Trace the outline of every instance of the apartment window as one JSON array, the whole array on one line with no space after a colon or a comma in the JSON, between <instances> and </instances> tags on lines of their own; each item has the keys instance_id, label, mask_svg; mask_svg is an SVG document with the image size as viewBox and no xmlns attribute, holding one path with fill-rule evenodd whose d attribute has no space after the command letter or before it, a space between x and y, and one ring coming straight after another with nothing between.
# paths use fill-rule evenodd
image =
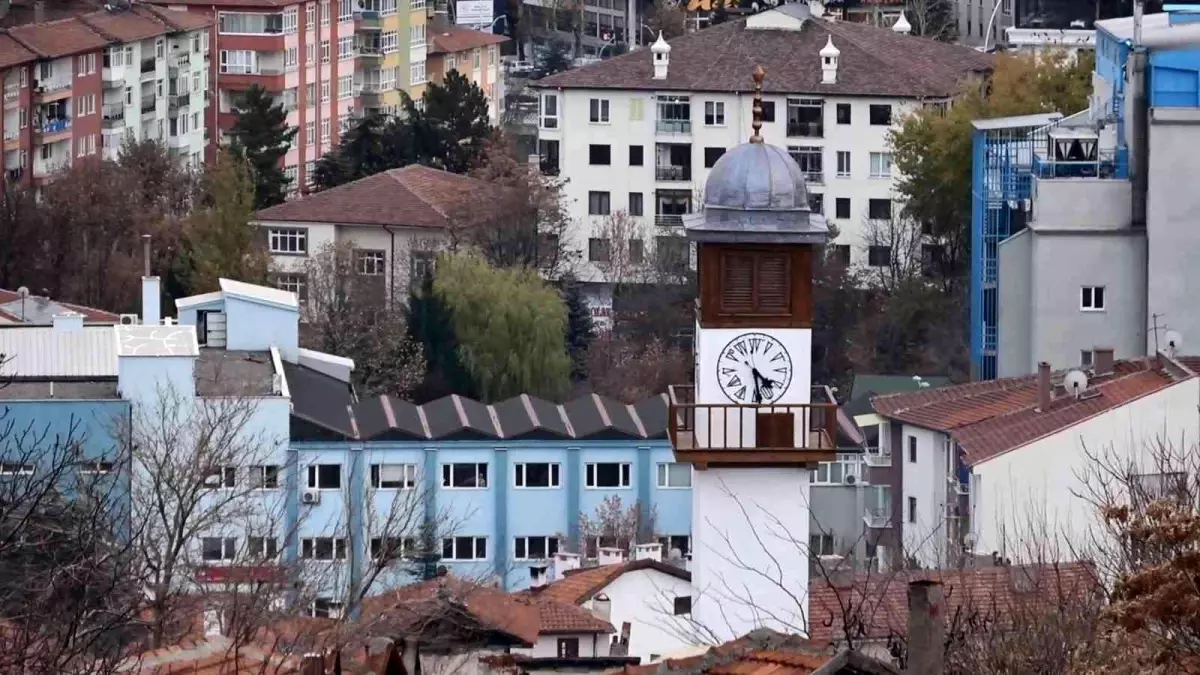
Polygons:
<instances>
[{"instance_id":1,"label":"apartment window","mask_svg":"<svg viewBox=\"0 0 1200 675\"><path fill-rule=\"evenodd\" d=\"M775 122L775 102L771 101L764 101L762 104L762 118L764 122Z\"/></svg>"},{"instance_id":2,"label":"apartment window","mask_svg":"<svg viewBox=\"0 0 1200 675\"><path fill-rule=\"evenodd\" d=\"M330 101L331 95L331 83L328 81L323 81L320 88L321 92L321 103L326 103Z\"/></svg>"},{"instance_id":3,"label":"apartment window","mask_svg":"<svg viewBox=\"0 0 1200 675\"><path fill-rule=\"evenodd\" d=\"M236 467L228 466L223 467L219 467L205 477L205 484L207 487L221 489L232 489L236 487L237 481L237 472Z\"/></svg>"},{"instance_id":4,"label":"apartment window","mask_svg":"<svg viewBox=\"0 0 1200 675\"><path fill-rule=\"evenodd\" d=\"M280 484L279 481L280 467L277 465L254 465L249 467L249 473L250 483L253 488L265 490L278 489Z\"/></svg>"},{"instance_id":5,"label":"apartment window","mask_svg":"<svg viewBox=\"0 0 1200 675\"><path fill-rule=\"evenodd\" d=\"M553 557L558 552L559 544L557 537L549 536L528 536L524 537L516 537L514 541L514 560L539 560Z\"/></svg>"},{"instance_id":6,"label":"apartment window","mask_svg":"<svg viewBox=\"0 0 1200 675\"><path fill-rule=\"evenodd\" d=\"M321 132L320 136L322 143L328 143L331 137L331 120L327 118L322 119L320 124Z\"/></svg>"},{"instance_id":7,"label":"apartment window","mask_svg":"<svg viewBox=\"0 0 1200 675\"><path fill-rule=\"evenodd\" d=\"M285 34L295 34L297 31L298 15L298 8L292 7L284 10L282 18L282 29Z\"/></svg>"},{"instance_id":8,"label":"apartment window","mask_svg":"<svg viewBox=\"0 0 1200 675\"><path fill-rule=\"evenodd\" d=\"M704 109L704 122L706 126L724 126L725 122L725 103L717 101L706 101Z\"/></svg>"},{"instance_id":9,"label":"apartment window","mask_svg":"<svg viewBox=\"0 0 1200 675\"><path fill-rule=\"evenodd\" d=\"M642 145L631 145L629 148L629 166L644 166L644 150Z\"/></svg>"},{"instance_id":10,"label":"apartment window","mask_svg":"<svg viewBox=\"0 0 1200 675\"><path fill-rule=\"evenodd\" d=\"M804 173L807 181L814 183L823 182L823 154L821 146L789 146L788 151Z\"/></svg>"},{"instance_id":11,"label":"apartment window","mask_svg":"<svg viewBox=\"0 0 1200 675\"><path fill-rule=\"evenodd\" d=\"M307 292L306 276L302 273L294 273L290 274L278 274L273 277L275 287L290 292L295 293L299 302L303 304L306 300Z\"/></svg>"},{"instance_id":12,"label":"apartment window","mask_svg":"<svg viewBox=\"0 0 1200 675\"><path fill-rule=\"evenodd\" d=\"M95 97L94 93L76 97L76 108L75 112L76 116L85 116L95 114L96 110Z\"/></svg>"},{"instance_id":13,"label":"apartment window","mask_svg":"<svg viewBox=\"0 0 1200 675\"><path fill-rule=\"evenodd\" d=\"M610 262L611 258L610 240L606 238L590 238L588 241L588 258L590 262L600 262L605 263Z\"/></svg>"},{"instance_id":14,"label":"apartment window","mask_svg":"<svg viewBox=\"0 0 1200 675\"><path fill-rule=\"evenodd\" d=\"M284 68L288 71L294 71L298 66L298 47L288 47L284 53Z\"/></svg>"},{"instance_id":15,"label":"apartment window","mask_svg":"<svg viewBox=\"0 0 1200 675\"><path fill-rule=\"evenodd\" d=\"M330 9L329 0L323 0L320 4L320 24L323 26L328 26L330 19Z\"/></svg>"},{"instance_id":16,"label":"apartment window","mask_svg":"<svg viewBox=\"0 0 1200 675\"><path fill-rule=\"evenodd\" d=\"M330 619L337 619L341 618L343 609L343 603L339 601L335 601L329 598L321 597L315 598L311 606L311 617L315 618Z\"/></svg>"},{"instance_id":17,"label":"apartment window","mask_svg":"<svg viewBox=\"0 0 1200 675\"><path fill-rule=\"evenodd\" d=\"M869 106L869 122L871 125L890 126L892 121L892 107L887 104L873 104Z\"/></svg>"},{"instance_id":18,"label":"apartment window","mask_svg":"<svg viewBox=\"0 0 1200 675\"><path fill-rule=\"evenodd\" d=\"M487 556L486 537L466 537L449 537L443 539L442 554L442 559L448 561L486 560Z\"/></svg>"},{"instance_id":19,"label":"apartment window","mask_svg":"<svg viewBox=\"0 0 1200 675\"><path fill-rule=\"evenodd\" d=\"M589 146L589 164L594 165L611 165L611 146L607 145L602 145L594 144Z\"/></svg>"},{"instance_id":20,"label":"apartment window","mask_svg":"<svg viewBox=\"0 0 1200 675\"><path fill-rule=\"evenodd\" d=\"M644 263L645 257L645 252L643 239L638 238L633 238L629 240L629 261L636 264ZM641 215L640 211L639 213L635 215Z\"/></svg>"},{"instance_id":21,"label":"apartment window","mask_svg":"<svg viewBox=\"0 0 1200 675\"><path fill-rule=\"evenodd\" d=\"M888 267L891 263L891 247L882 245L873 245L868 247L868 265L875 267Z\"/></svg>"},{"instance_id":22,"label":"apartment window","mask_svg":"<svg viewBox=\"0 0 1200 675\"><path fill-rule=\"evenodd\" d=\"M907 436L909 463L917 463L917 438L914 436Z\"/></svg>"},{"instance_id":23,"label":"apartment window","mask_svg":"<svg viewBox=\"0 0 1200 675\"><path fill-rule=\"evenodd\" d=\"M850 198L844 198L840 197L835 199L835 217L841 219L847 219L851 217L851 202Z\"/></svg>"},{"instance_id":24,"label":"apartment window","mask_svg":"<svg viewBox=\"0 0 1200 675\"><path fill-rule=\"evenodd\" d=\"M19 475L33 475L35 471L34 465L29 463L5 462L0 462L0 475L6 476Z\"/></svg>"},{"instance_id":25,"label":"apartment window","mask_svg":"<svg viewBox=\"0 0 1200 675\"><path fill-rule=\"evenodd\" d=\"M416 284L422 284L432 277L434 271L436 260L434 253L431 251L412 251L410 258L410 282Z\"/></svg>"},{"instance_id":26,"label":"apartment window","mask_svg":"<svg viewBox=\"0 0 1200 675\"><path fill-rule=\"evenodd\" d=\"M847 125L852 123L851 104L847 103L840 103L836 105L836 122L840 125Z\"/></svg>"},{"instance_id":27,"label":"apartment window","mask_svg":"<svg viewBox=\"0 0 1200 675\"><path fill-rule=\"evenodd\" d=\"M247 552L249 557L254 560L273 560L277 558L278 554L278 543L276 538L272 537L247 537Z\"/></svg>"},{"instance_id":28,"label":"apartment window","mask_svg":"<svg viewBox=\"0 0 1200 675\"><path fill-rule=\"evenodd\" d=\"M849 151L837 151L836 155L837 167L837 178L849 178L851 175L851 155Z\"/></svg>"},{"instance_id":29,"label":"apartment window","mask_svg":"<svg viewBox=\"0 0 1200 675\"><path fill-rule=\"evenodd\" d=\"M306 66L310 66L314 64L316 59L316 45L312 42L308 42L305 47L306 59ZM314 85L309 84L310 87Z\"/></svg>"},{"instance_id":30,"label":"apartment window","mask_svg":"<svg viewBox=\"0 0 1200 675\"><path fill-rule=\"evenodd\" d=\"M514 468L514 486L520 488L560 488L560 463L515 463Z\"/></svg>"},{"instance_id":31,"label":"apartment window","mask_svg":"<svg viewBox=\"0 0 1200 675\"><path fill-rule=\"evenodd\" d=\"M245 34L249 35L280 34L284 31L284 16L280 14L242 13L233 13L221 12L218 17L219 31L223 34ZM158 45L163 46L161 40ZM161 53L157 57L162 58Z\"/></svg>"},{"instance_id":32,"label":"apartment window","mask_svg":"<svg viewBox=\"0 0 1200 675\"><path fill-rule=\"evenodd\" d=\"M352 75L338 77L338 99L341 100L353 98L354 93L353 88L353 77Z\"/></svg>"},{"instance_id":33,"label":"apartment window","mask_svg":"<svg viewBox=\"0 0 1200 675\"><path fill-rule=\"evenodd\" d=\"M839 485L847 482L847 477L857 478L860 474L861 463L858 454L838 454L836 461L819 463L816 471L810 473L810 483Z\"/></svg>"},{"instance_id":34,"label":"apartment window","mask_svg":"<svg viewBox=\"0 0 1200 675\"><path fill-rule=\"evenodd\" d=\"M396 53L399 49L399 39L397 31L386 31L381 34L379 45L381 53L385 54ZM452 70L455 68L447 66L447 70Z\"/></svg>"},{"instance_id":35,"label":"apartment window","mask_svg":"<svg viewBox=\"0 0 1200 675\"><path fill-rule=\"evenodd\" d=\"M812 533L810 537L809 551L811 556L825 556L834 555L834 540L832 534L822 533Z\"/></svg>"},{"instance_id":36,"label":"apartment window","mask_svg":"<svg viewBox=\"0 0 1200 675\"><path fill-rule=\"evenodd\" d=\"M237 538L204 537L201 542L202 554L202 560L211 562L235 560L237 550Z\"/></svg>"},{"instance_id":37,"label":"apartment window","mask_svg":"<svg viewBox=\"0 0 1200 675\"><path fill-rule=\"evenodd\" d=\"M307 485L309 489L331 490L340 489L342 486L342 466L339 464L316 464L307 466Z\"/></svg>"},{"instance_id":38,"label":"apartment window","mask_svg":"<svg viewBox=\"0 0 1200 675\"><path fill-rule=\"evenodd\" d=\"M364 275L375 276L384 274L386 263L386 255L384 250L370 250L360 249L354 251L357 273ZM327 124L329 120L322 120L323 127Z\"/></svg>"},{"instance_id":39,"label":"apartment window","mask_svg":"<svg viewBox=\"0 0 1200 675\"><path fill-rule=\"evenodd\" d=\"M589 215L598 215L605 216L610 215L610 193L602 191L590 191L588 194L589 208Z\"/></svg>"},{"instance_id":40,"label":"apartment window","mask_svg":"<svg viewBox=\"0 0 1200 675\"><path fill-rule=\"evenodd\" d=\"M426 63L423 61L410 65L410 85L415 85L423 83L426 81Z\"/></svg>"},{"instance_id":41,"label":"apartment window","mask_svg":"<svg viewBox=\"0 0 1200 675\"><path fill-rule=\"evenodd\" d=\"M316 12L316 4L311 2L306 4L305 8L306 22L306 30L312 30L316 21L315 22Z\"/></svg>"},{"instance_id":42,"label":"apartment window","mask_svg":"<svg viewBox=\"0 0 1200 675\"><path fill-rule=\"evenodd\" d=\"M820 193L810 193L808 196L808 202L810 211L814 213L824 214L824 195Z\"/></svg>"},{"instance_id":43,"label":"apartment window","mask_svg":"<svg viewBox=\"0 0 1200 675\"><path fill-rule=\"evenodd\" d=\"M253 74L257 72L257 52L246 50L221 50L219 53L220 72L231 74Z\"/></svg>"},{"instance_id":44,"label":"apartment window","mask_svg":"<svg viewBox=\"0 0 1200 675\"><path fill-rule=\"evenodd\" d=\"M82 76L95 73L96 65L96 56L93 52L89 54L81 55L76 58L77 64L77 75Z\"/></svg>"},{"instance_id":45,"label":"apartment window","mask_svg":"<svg viewBox=\"0 0 1200 675\"><path fill-rule=\"evenodd\" d=\"M639 192L629 192L628 213L631 216L644 216L644 210L643 193Z\"/></svg>"},{"instance_id":46,"label":"apartment window","mask_svg":"<svg viewBox=\"0 0 1200 675\"><path fill-rule=\"evenodd\" d=\"M488 469L488 463L454 463L442 465L442 487L460 489L482 489L487 487Z\"/></svg>"},{"instance_id":47,"label":"apartment window","mask_svg":"<svg viewBox=\"0 0 1200 675\"><path fill-rule=\"evenodd\" d=\"M849 245L832 245L829 250L828 254L831 261L844 266L849 266L851 261L851 249Z\"/></svg>"},{"instance_id":48,"label":"apartment window","mask_svg":"<svg viewBox=\"0 0 1200 675\"><path fill-rule=\"evenodd\" d=\"M339 0L339 11L338 16L339 22L344 22L352 20L353 10L352 8L353 4L353 0Z\"/></svg>"},{"instance_id":49,"label":"apartment window","mask_svg":"<svg viewBox=\"0 0 1200 675\"><path fill-rule=\"evenodd\" d=\"M347 36L345 37L340 37L338 41L338 54L339 60L345 60L354 57L353 36Z\"/></svg>"},{"instance_id":50,"label":"apartment window","mask_svg":"<svg viewBox=\"0 0 1200 675\"><path fill-rule=\"evenodd\" d=\"M377 561L408 557L419 550L417 539L410 537L375 537L370 540L370 554L372 559Z\"/></svg>"},{"instance_id":51,"label":"apartment window","mask_svg":"<svg viewBox=\"0 0 1200 675\"><path fill-rule=\"evenodd\" d=\"M1083 311L1102 311L1106 308L1105 303L1105 287L1101 286L1085 286L1081 288L1080 297L1080 309Z\"/></svg>"},{"instance_id":52,"label":"apartment window","mask_svg":"<svg viewBox=\"0 0 1200 675\"><path fill-rule=\"evenodd\" d=\"M19 108L18 113L19 120L18 121L18 127L21 129L25 129L28 124L28 113L26 108Z\"/></svg>"},{"instance_id":53,"label":"apartment window","mask_svg":"<svg viewBox=\"0 0 1200 675\"><path fill-rule=\"evenodd\" d=\"M346 539L329 537L301 538L301 557L305 559L325 561L343 561L347 559L347 552Z\"/></svg>"},{"instance_id":54,"label":"apartment window","mask_svg":"<svg viewBox=\"0 0 1200 675\"><path fill-rule=\"evenodd\" d=\"M661 132L668 133L691 133L690 97L684 96L659 96L657 101L658 111L657 129Z\"/></svg>"},{"instance_id":55,"label":"apartment window","mask_svg":"<svg viewBox=\"0 0 1200 675\"><path fill-rule=\"evenodd\" d=\"M1081 352L1080 363L1081 367L1086 368L1092 367L1094 360L1094 352L1091 350L1082 350Z\"/></svg>"},{"instance_id":56,"label":"apartment window","mask_svg":"<svg viewBox=\"0 0 1200 675\"><path fill-rule=\"evenodd\" d=\"M383 0L380 4L381 9L380 12L382 16L391 16L397 13L397 0Z\"/></svg>"},{"instance_id":57,"label":"apartment window","mask_svg":"<svg viewBox=\"0 0 1200 675\"><path fill-rule=\"evenodd\" d=\"M101 460L82 462L79 470L81 474L88 475L106 475L113 472L115 466L113 462Z\"/></svg>"},{"instance_id":58,"label":"apartment window","mask_svg":"<svg viewBox=\"0 0 1200 675\"><path fill-rule=\"evenodd\" d=\"M676 463L659 463L657 466L657 484L659 488L669 489L690 488L692 485L692 468L690 464L674 462Z\"/></svg>"},{"instance_id":59,"label":"apartment window","mask_svg":"<svg viewBox=\"0 0 1200 675\"><path fill-rule=\"evenodd\" d=\"M692 607L692 600L691 596L678 596L673 599L673 614L677 616L686 615L690 615Z\"/></svg>"},{"instance_id":60,"label":"apartment window","mask_svg":"<svg viewBox=\"0 0 1200 675\"><path fill-rule=\"evenodd\" d=\"M425 45L426 41L426 26L423 22L419 24L414 24L410 26L410 46L415 47L419 47Z\"/></svg>"},{"instance_id":61,"label":"apartment window","mask_svg":"<svg viewBox=\"0 0 1200 675\"><path fill-rule=\"evenodd\" d=\"M570 638L557 638L557 650L558 658L562 659L575 658L579 658L579 638L574 637Z\"/></svg>"},{"instance_id":62,"label":"apartment window","mask_svg":"<svg viewBox=\"0 0 1200 675\"><path fill-rule=\"evenodd\" d=\"M631 483L631 463L587 463L586 468L586 488L628 488Z\"/></svg>"},{"instance_id":63,"label":"apartment window","mask_svg":"<svg viewBox=\"0 0 1200 675\"><path fill-rule=\"evenodd\" d=\"M589 118L591 123L600 123L607 124L610 120L610 101L606 99L590 99L589 108Z\"/></svg>"},{"instance_id":64,"label":"apartment window","mask_svg":"<svg viewBox=\"0 0 1200 675\"><path fill-rule=\"evenodd\" d=\"M416 464L372 464L370 470L371 487L378 489L412 489L416 487Z\"/></svg>"},{"instance_id":65,"label":"apartment window","mask_svg":"<svg viewBox=\"0 0 1200 675\"><path fill-rule=\"evenodd\" d=\"M890 220L892 216L892 203L890 199L869 199L868 206L868 218L879 220Z\"/></svg>"},{"instance_id":66,"label":"apartment window","mask_svg":"<svg viewBox=\"0 0 1200 675\"><path fill-rule=\"evenodd\" d=\"M823 137L823 109L824 101L820 99L813 99L802 98L798 99L787 99L787 125L786 134L790 137Z\"/></svg>"},{"instance_id":67,"label":"apartment window","mask_svg":"<svg viewBox=\"0 0 1200 675\"><path fill-rule=\"evenodd\" d=\"M722 147L706 147L704 150L704 168L712 168L726 151L726 149Z\"/></svg>"},{"instance_id":68,"label":"apartment window","mask_svg":"<svg viewBox=\"0 0 1200 675\"><path fill-rule=\"evenodd\" d=\"M891 179L892 157L891 153L875 152L870 152L870 178L879 179Z\"/></svg>"},{"instance_id":69,"label":"apartment window","mask_svg":"<svg viewBox=\"0 0 1200 675\"><path fill-rule=\"evenodd\" d=\"M642 121L644 118L644 99L637 98L630 100L629 108L630 112L630 121Z\"/></svg>"},{"instance_id":70,"label":"apartment window","mask_svg":"<svg viewBox=\"0 0 1200 675\"><path fill-rule=\"evenodd\" d=\"M544 94L541 98L541 111L540 120L542 128L551 129L558 129L558 108L557 103L558 96L555 94Z\"/></svg>"},{"instance_id":71,"label":"apartment window","mask_svg":"<svg viewBox=\"0 0 1200 675\"><path fill-rule=\"evenodd\" d=\"M907 498L908 514L908 523L917 523L917 517L916 513L917 509L917 498L911 496Z\"/></svg>"},{"instance_id":72,"label":"apartment window","mask_svg":"<svg viewBox=\"0 0 1200 675\"><path fill-rule=\"evenodd\" d=\"M313 145L316 141L316 122L312 120L306 122L305 127L305 133L304 137L306 145Z\"/></svg>"},{"instance_id":73,"label":"apartment window","mask_svg":"<svg viewBox=\"0 0 1200 675\"><path fill-rule=\"evenodd\" d=\"M307 230L302 228L271 228L268 231L269 249L272 254L295 254L302 255L307 253Z\"/></svg>"}]
</instances>

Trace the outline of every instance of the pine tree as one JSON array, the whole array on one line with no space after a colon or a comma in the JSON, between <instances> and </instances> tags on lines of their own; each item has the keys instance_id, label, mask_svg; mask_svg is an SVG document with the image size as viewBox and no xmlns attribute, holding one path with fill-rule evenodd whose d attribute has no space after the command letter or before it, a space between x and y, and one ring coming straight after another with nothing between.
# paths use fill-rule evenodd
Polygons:
<instances>
[{"instance_id":1,"label":"pine tree","mask_svg":"<svg viewBox=\"0 0 1200 675\"><path fill-rule=\"evenodd\" d=\"M571 380L578 382L588 378L588 349L595 336L595 329L590 310L577 281L572 276L564 279L564 290L563 295L567 310L567 323L566 348L572 362Z\"/></svg>"},{"instance_id":2,"label":"pine tree","mask_svg":"<svg viewBox=\"0 0 1200 675\"><path fill-rule=\"evenodd\" d=\"M230 133L234 152L243 156L249 161L253 174L255 189L255 207L259 209L284 202L290 180L283 171L282 161L298 129L288 127L286 122L287 114L282 105L275 103L269 93L259 85L252 85L239 100L237 106L240 112Z\"/></svg>"},{"instance_id":3,"label":"pine tree","mask_svg":"<svg viewBox=\"0 0 1200 675\"><path fill-rule=\"evenodd\" d=\"M411 121L417 161L457 173L463 173L482 164L491 131L488 101L481 88L455 70L447 74L442 84L429 84L423 95L421 110L409 99L405 100L407 116Z\"/></svg>"}]
</instances>

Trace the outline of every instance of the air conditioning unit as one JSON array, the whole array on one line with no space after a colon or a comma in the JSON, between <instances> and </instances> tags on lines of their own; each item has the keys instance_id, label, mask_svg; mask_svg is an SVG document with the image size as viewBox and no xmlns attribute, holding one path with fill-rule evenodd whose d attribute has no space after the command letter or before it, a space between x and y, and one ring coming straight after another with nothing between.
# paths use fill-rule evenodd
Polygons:
<instances>
[{"instance_id":1,"label":"air conditioning unit","mask_svg":"<svg viewBox=\"0 0 1200 675\"><path fill-rule=\"evenodd\" d=\"M120 325L137 325L139 322L139 316L136 314L120 314L119 321Z\"/></svg>"},{"instance_id":2,"label":"air conditioning unit","mask_svg":"<svg viewBox=\"0 0 1200 675\"><path fill-rule=\"evenodd\" d=\"M316 490L307 490L302 493L301 504L311 505L320 504L320 492Z\"/></svg>"},{"instance_id":3,"label":"air conditioning unit","mask_svg":"<svg viewBox=\"0 0 1200 675\"><path fill-rule=\"evenodd\" d=\"M852 474L848 474L844 476L844 484L847 485L851 485L851 486L856 484L858 480L857 476Z\"/></svg>"}]
</instances>

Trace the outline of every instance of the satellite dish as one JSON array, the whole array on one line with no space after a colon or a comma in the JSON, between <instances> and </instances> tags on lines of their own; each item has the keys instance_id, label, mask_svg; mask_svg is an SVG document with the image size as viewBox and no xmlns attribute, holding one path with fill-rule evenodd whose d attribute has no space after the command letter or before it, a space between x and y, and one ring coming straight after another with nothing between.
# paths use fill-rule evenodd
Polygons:
<instances>
[{"instance_id":1,"label":"satellite dish","mask_svg":"<svg viewBox=\"0 0 1200 675\"><path fill-rule=\"evenodd\" d=\"M1063 386L1066 391L1078 398L1087 389L1088 383L1088 379L1086 374L1080 370L1072 370L1065 375L1063 382Z\"/></svg>"},{"instance_id":2,"label":"satellite dish","mask_svg":"<svg viewBox=\"0 0 1200 675\"><path fill-rule=\"evenodd\" d=\"M1183 344L1183 337L1181 333L1175 330L1168 330L1165 334L1165 339L1167 346L1167 352L1169 356L1174 357L1180 350Z\"/></svg>"}]
</instances>

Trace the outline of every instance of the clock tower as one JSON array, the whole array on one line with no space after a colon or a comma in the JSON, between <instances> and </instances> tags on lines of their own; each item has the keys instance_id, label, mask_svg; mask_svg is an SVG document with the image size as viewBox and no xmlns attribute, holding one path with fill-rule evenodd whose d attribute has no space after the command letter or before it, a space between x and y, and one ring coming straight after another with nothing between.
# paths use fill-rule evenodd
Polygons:
<instances>
[{"instance_id":1,"label":"clock tower","mask_svg":"<svg viewBox=\"0 0 1200 675\"><path fill-rule=\"evenodd\" d=\"M695 341L696 367L694 387L671 387L670 435L677 460L693 464L693 620L715 638L729 641L761 626L792 634L807 630L809 511L809 473L819 462L835 459L836 406L824 396L814 397L811 386L812 264L829 235L825 217L810 211L803 172L784 149L765 144L761 135L763 69L754 71L753 133L748 142L732 149L715 164L705 184L703 210L684 219L688 238L697 245L699 300Z\"/></svg>"}]
</instances>

